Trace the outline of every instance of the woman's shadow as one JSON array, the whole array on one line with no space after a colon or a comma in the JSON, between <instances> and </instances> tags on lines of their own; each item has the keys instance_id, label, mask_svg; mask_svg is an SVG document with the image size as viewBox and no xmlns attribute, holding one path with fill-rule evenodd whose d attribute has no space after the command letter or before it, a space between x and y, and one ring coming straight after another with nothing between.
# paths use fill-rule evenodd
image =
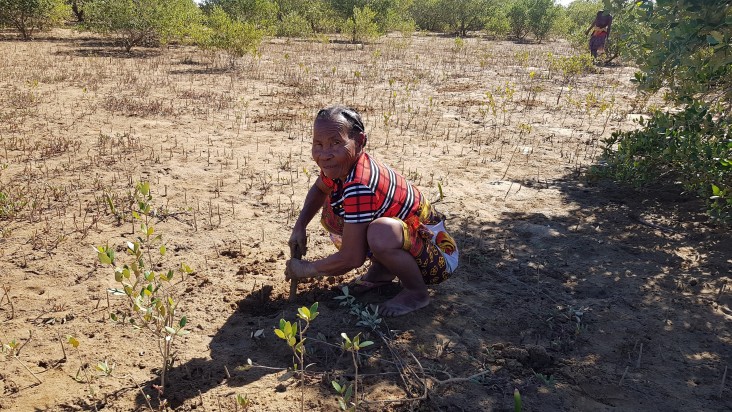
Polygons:
<instances>
[{"instance_id":1,"label":"woman's shadow","mask_svg":"<svg viewBox=\"0 0 732 412\"><path fill-rule=\"evenodd\" d=\"M219 329L209 344L210 358L193 358L169 369L166 376L166 385L163 396L157 397L156 389L160 383L159 377L147 382L142 389L150 396L151 402L159 402L159 398L166 399L170 407L175 409L183 404L186 400L197 397L215 387L224 384L230 387L240 387L260 379L269 374L278 372L278 369L250 368L246 359L262 359L274 365L288 365L292 356L284 345L281 351L274 350L264 342L253 336L253 331L258 330L258 323L263 320L274 327L287 302L282 296L271 297L274 288L270 285L264 285L238 302L238 308ZM147 401L139 391L136 400L138 406L146 405Z\"/></svg>"}]
</instances>

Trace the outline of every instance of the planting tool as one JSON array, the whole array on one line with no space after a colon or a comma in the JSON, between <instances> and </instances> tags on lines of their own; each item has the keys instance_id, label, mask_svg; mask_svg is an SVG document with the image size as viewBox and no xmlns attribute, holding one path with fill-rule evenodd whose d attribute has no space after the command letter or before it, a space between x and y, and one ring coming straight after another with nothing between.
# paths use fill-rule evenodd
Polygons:
<instances>
[{"instance_id":1,"label":"planting tool","mask_svg":"<svg viewBox=\"0 0 732 412\"><path fill-rule=\"evenodd\" d=\"M297 293L297 289L298 279L294 278L291 278L290 281L289 301L292 302L295 298ZM302 259L302 253L299 247L295 246L291 251L291 258L298 259Z\"/></svg>"}]
</instances>

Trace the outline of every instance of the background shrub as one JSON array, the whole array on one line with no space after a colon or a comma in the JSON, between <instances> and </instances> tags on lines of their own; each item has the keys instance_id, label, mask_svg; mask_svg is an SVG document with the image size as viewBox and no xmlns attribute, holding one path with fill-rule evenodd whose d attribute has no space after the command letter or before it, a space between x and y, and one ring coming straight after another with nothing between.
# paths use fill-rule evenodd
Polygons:
<instances>
[{"instance_id":1,"label":"background shrub","mask_svg":"<svg viewBox=\"0 0 732 412\"><path fill-rule=\"evenodd\" d=\"M252 24L234 20L221 8L215 5L205 20L205 26L198 31L195 36L195 43L204 50L220 50L225 52L232 57L232 65L234 61L233 58L244 56L246 53L254 52L261 42L264 33Z\"/></svg>"},{"instance_id":2,"label":"background shrub","mask_svg":"<svg viewBox=\"0 0 732 412\"><path fill-rule=\"evenodd\" d=\"M62 0L0 0L0 26L9 26L15 28L21 35L25 39L30 39L35 31L48 29L63 22L70 15L71 11L70 7Z\"/></svg>"},{"instance_id":3,"label":"background shrub","mask_svg":"<svg viewBox=\"0 0 732 412\"><path fill-rule=\"evenodd\" d=\"M203 17L201 11L192 0L96 0L85 4L85 21L82 27L95 32L117 36L128 53L135 46L164 44L172 40L182 39L190 35L199 26Z\"/></svg>"}]
</instances>

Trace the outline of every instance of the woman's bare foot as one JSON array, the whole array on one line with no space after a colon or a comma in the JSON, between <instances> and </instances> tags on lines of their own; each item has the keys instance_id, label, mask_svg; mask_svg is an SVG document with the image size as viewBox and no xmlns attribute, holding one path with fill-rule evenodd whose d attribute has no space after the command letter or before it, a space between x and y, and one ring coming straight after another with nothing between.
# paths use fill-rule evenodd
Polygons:
<instances>
[{"instance_id":1,"label":"woman's bare foot","mask_svg":"<svg viewBox=\"0 0 732 412\"><path fill-rule=\"evenodd\" d=\"M349 284L349 289L355 294L363 294L373 289L390 285L395 277L381 264L373 260L371 265L365 274L359 277Z\"/></svg>"},{"instance_id":2,"label":"woman's bare foot","mask_svg":"<svg viewBox=\"0 0 732 412\"><path fill-rule=\"evenodd\" d=\"M401 316L412 312L427 306L430 302L429 294L425 291L415 291L404 289L402 291L379 307L379 312L382 316L391 317Z\"/></svg>"},{"instance_id":3,"label":"woman's bare foot","mask_svg":"<svg viewBox=\"0 0 732 412\"><path fill-rule=\"evenodd\" d=\"M366 273L362 276L362 280L376 283L391 282L395 277L395 275L391 274L384 265L377 261L373 260L369 268Z\"/></svg>"}]
</instances>

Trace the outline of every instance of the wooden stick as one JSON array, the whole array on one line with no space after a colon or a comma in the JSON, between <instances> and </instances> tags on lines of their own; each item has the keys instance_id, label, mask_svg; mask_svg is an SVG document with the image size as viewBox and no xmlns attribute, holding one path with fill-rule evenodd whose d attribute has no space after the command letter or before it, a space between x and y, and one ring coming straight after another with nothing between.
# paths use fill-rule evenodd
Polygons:
<instances>
[{"instance_id":1,"label":"wooden stick","mask_svg":"<svg viewBox=\"0 0 732 412\"><path fill-rule=\"evenodd\" d=\"M297 293L297 289L298 281L296 278L291 278L290 281L289 302L293 302L295 299ZM302 254L299 249L297 247L292 256L292 258L298 259L302 259Z\"/></svg>"},{"instance_id":2,"label":"wooden stick","mask_svg":"<svg viewBox=\"0 0 732 412\"><path fill-rule=\"evenodd\" d=\"M626 367L621 377L619 384L619 386L622 386L624 379L628 371L629 367L630 366L626 366Z\"/></svg>"},{"instance_id":3,"label":"wooden stick","mask_svg":"<svg viewBox=\"0 0 732 412\"><path fill-rule=\"evenodd\" d=\"M636 364L636 368L640 368L642 355L643 351L643 343L640 343L639 353L638 358Z\"/></svg>"},{"instance_id":4,"label":"wooden stick","mask_svg":"<svg viewBox=\"0 0 732 412\"><path fill-rule=\"evenodd\" d=\"M727 374L728 366L725 366L724 372L723 374L722 381L720 386L719 397L721 400L724 389L725 383L725 382Z\"/></svg>"}]
</instances>

